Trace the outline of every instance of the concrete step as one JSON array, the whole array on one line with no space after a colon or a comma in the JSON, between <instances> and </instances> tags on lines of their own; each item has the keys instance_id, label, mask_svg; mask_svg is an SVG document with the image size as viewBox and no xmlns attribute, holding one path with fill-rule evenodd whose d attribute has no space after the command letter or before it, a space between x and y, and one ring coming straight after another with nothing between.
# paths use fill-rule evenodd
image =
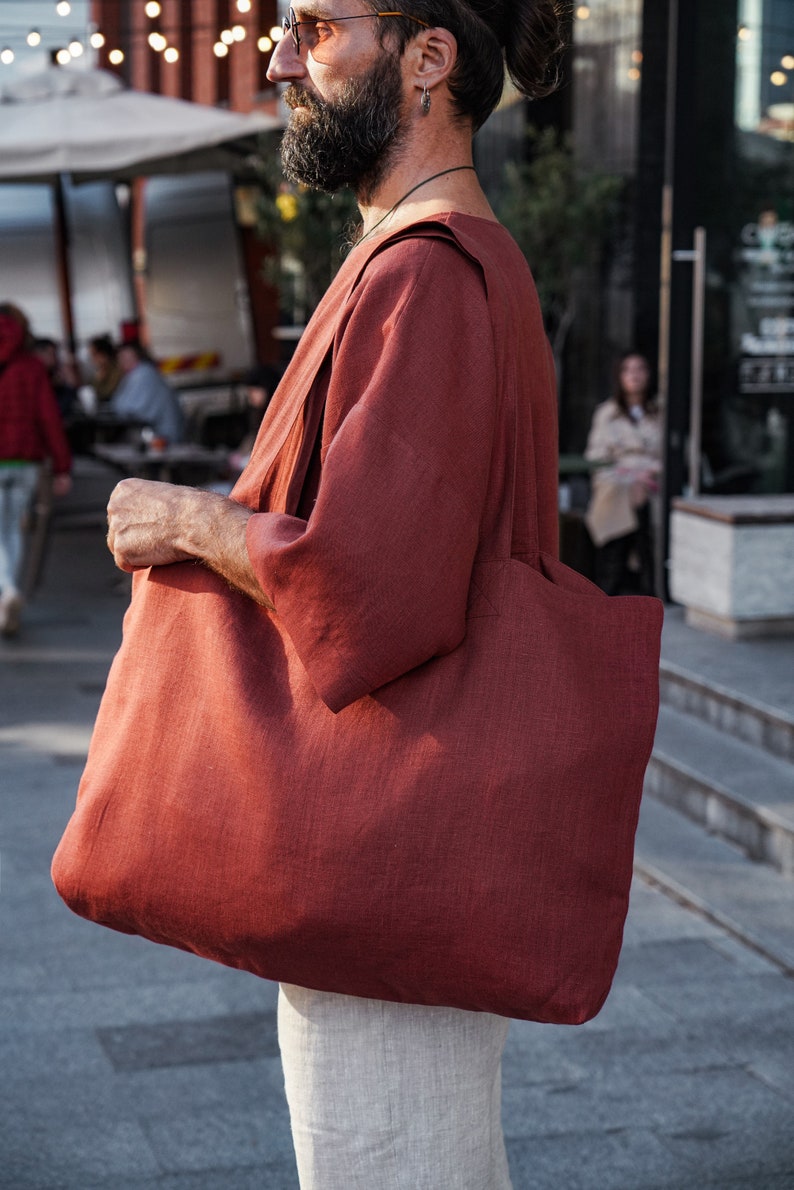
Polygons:
<instances>
[{"instance_id":1,"label":"concrete step","mask_svg":"<svg viewBox=\"0 0 794 1190\"><path fill-rule=\"evenodd\" d=\"M664 890L667 894L711 920L790 974L794 976L794 882L786 880L766 865L755 863L730 844L709 834L680 814L650 797L645 797L642 805L635 852L635 871L640 878Z\"/></svg>"},{"instance_id":2,"label":"concrete step","mask_svg":"<svg viewBox=\"0 0 794 1190\"><path fill-rule=\"evenodd\" d=\"M678 811L716 835L738 846L750 858L770 865L789 878L794 878L794 765L686 713L663 704L660 712L653 752L646 776L645 789L647 795Z\"/></svg>"},{"instance_id":3,"label":"concrete step","mask_svg":"<svg viewBox=\"0 0 794 1190\"><path fill-rule=\"evenodd\" d=\"M730 735L766 751L772 755L794 763L794 718L779 708L769 705L747 693L731 689L710 678L691 672L679 665L663 659L660 668L660 693L663 704L696 717ZM794 692L794 670L791 675L791 685Z\"/></svg>"}]
</instances>

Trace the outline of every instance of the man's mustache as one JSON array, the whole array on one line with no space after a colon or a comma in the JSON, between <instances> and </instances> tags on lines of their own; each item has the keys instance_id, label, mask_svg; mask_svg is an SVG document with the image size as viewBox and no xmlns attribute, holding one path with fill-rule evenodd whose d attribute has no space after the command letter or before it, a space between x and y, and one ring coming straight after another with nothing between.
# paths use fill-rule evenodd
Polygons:
<instances>
[{"instance_id":1,"label":"man's mustache","mask_svg":"<svg viewBox=\"0 0 794 1190\"><path fill-rule=\"evenodd\" d=\"M294 109L300 106L318 110L323 106L322 102L305 89L295 84L290 84L284 93L283 97L284 101L289 108Z\"/></svg>"}]
</instances>

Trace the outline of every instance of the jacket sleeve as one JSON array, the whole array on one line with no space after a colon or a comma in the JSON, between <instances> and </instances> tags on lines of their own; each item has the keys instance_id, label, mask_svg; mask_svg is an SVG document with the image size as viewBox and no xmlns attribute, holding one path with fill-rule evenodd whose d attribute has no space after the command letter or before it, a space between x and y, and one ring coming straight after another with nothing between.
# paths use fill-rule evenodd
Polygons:
<instances>
[{"instance_id":1,"label":"jacket sleeve","mask_svg":"<svg viewBox=\"0 0 794 1190\"><path fill-rule=\"evenodd\" d=\"M615 407L610 400L600 405L595 409L584 454L587 460L595 462L612 462L616 459L615 440L612 430L615 412Z\"/></svg>"},{"instance_id":2,"label":"jacket sleeve","mask_svg":"<svg viewBox=\"0 0 794 1190\"><path fill-rule=\"evenodd\" d=\"M497 405L497 388L492 331L481 271L451 244L425 240L391 247L372 262L348 304L336 342L326 409L323 468L316 503L308 521L275 513L255 514L249 521L247 543L252 565L320 696L334 712L434 656L453 650L463 639L469 586L486 495Z\"/></svg>"}]
</instances>

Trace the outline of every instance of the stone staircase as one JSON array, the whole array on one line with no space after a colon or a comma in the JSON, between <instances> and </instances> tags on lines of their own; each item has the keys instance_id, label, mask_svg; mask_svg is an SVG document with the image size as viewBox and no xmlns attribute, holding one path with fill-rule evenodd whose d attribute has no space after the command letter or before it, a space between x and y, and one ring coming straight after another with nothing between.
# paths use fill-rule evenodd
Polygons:
<instances>
[{"instance_id":1,"label":"stone staircase","mask_svg":"<svg viewBox=\"0 0 794 1190\"><path fill-rule=\"evenodd\" d=\"M636 853L636 872L719 923L782 967L794 974L794 641L725 642L686 626L676 608L666 614L660 682L661 706L654 748L646 779Z\"/></svg>"}]
</instances>

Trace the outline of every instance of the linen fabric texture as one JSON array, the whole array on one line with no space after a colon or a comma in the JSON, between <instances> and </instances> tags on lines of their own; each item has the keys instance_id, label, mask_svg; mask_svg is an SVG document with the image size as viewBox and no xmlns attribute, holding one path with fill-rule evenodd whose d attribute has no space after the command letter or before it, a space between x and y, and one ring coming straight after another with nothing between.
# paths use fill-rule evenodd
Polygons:
<instances>
[{"instance_id":1,"label":"linen fabric texture","mask_svg":"<svg viewBox=\"0 0 794 1190\"><path fill-rule=\"evenodd\" d=\"M488 220L452 214L412 226L349 256L307 330L267 414L233 498L257 511L248 526L248 553L274 614L238 593L200 564L182 563L137 574L121 647L111 670L73 815L53 861L55 886L75 913L291 985L369 998L462 1008L558 1023L579 1023L599 1011L614 976L627 908L640 793L657 717L661 604L646 598L611 599L556 560L556 402L549 349L529 269L506 231Z\"/></svg>"},{"instance_id":2,"label":"linen fabric texture","mask_svg":"<svg viewBox=\"0 0 794 1190\"><path fill-rule=\"evenodd\" d=\"M335 1187L352 1190L512 1190L501 1121L501 1060L509 1025L505 1017L446 1008L384 1002L281 985L278 1002L278 1034L300 1184L303 1190Z\"/></svg>"}]
</instances>

